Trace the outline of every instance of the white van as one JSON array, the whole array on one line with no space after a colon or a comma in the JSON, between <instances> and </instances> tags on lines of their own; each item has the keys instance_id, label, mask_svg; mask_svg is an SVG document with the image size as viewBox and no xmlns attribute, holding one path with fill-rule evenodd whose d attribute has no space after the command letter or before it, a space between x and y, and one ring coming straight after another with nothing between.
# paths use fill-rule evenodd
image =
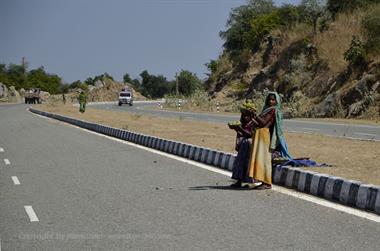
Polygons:
<instances>
[{"instance_id":1,"label":"white van","mask_svg":"<svg viewBox=\"0 0 380 251\"><path fill-rule=\"evenodd\" d=\"M133 104L133 92L129 89L123 89L119 94L119 96L118 101L119 99L118 105L121 106L123 104L129 104L131 107Z\"/></svg>"}]
</instances>

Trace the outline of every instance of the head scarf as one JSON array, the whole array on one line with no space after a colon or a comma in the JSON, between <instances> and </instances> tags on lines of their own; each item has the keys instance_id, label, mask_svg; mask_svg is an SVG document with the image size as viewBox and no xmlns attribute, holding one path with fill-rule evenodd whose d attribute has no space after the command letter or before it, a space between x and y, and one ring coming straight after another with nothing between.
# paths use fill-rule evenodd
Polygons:
<instances>
[{"instance_id":1,"label":"head scarf","mask_svg":"<svg viewBox=\"0 0 380 251\"><path fill-rule=\"evenodd\" d=\"M276 92L269 92L266 97L263 109L263 112L272 108L268 103L268 100L271 95L275 96L276 101L276 105L274 106L275 110L276 121L275 125L277 134L279 136L283 136L282 125L283 127L283 115L281 107L281 99L278 93Z\"/></svg>"},{"instance_id":2,"label":"head scarf","mask_svg":"<svg viewBox=\"0 0 380 251\"><path fill-rule=\"evenodd\" d=\"M289 154L287 145L284 137L282 128L283 126L283 115L281 107L281 99L278 93L276 92L269 92L265 99L265 102L262 113L264 113L268 111L273 108L268 104L268 100L271 95L275 96L276 101L276 105L274 106L275 110L275 118L276 116L273 134L271 137L271 144L270 148L273 150L277 150L280 152L281 156L286 158L289 159L293 159L290 154Z\"/></svg>"}]
</instances>

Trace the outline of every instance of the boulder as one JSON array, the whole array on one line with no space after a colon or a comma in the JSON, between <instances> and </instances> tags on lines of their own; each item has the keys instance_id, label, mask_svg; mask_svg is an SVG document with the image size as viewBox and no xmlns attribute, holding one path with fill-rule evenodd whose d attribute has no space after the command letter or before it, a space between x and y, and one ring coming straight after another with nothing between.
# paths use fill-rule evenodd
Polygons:
<instances>
[{"instance_id":1,"label":"boulder","mask_svg":"<svg viewBox=\"0 0 380 251\"><path fill-rule=\"evenodd\" d=\"M23 88L22 87L19 91L19 93L21 96L25 96L25 89Z\"/></svg>"},{"instance_id":2,"label":"boulder","mask_svg":"<svg viewBox=\"0 0 380 251\"><path fill-rule=\"evenodd\" d=\"M347 118L355 117L360 115L366 111L367 111L369 106L372 104L374 104L374 98L371 96L367 96L366 98L358 102L351 104L348 109Z\"/></svg>"},{"instance_id":3,"label":"boulder","mask_svg":"<svg viewBox=\"0 0 380 251\"><path fill-rule=\"evenodd\" d=\"M90 92L97 88L98 87L92 86L94 85L89 85L88 88L89 93Z\"/></svg>"},{"instance_id":4,"label":"boulder","mask_svg":"<svg viewBox=\"0 0 380 251\"><path fill-rule=\"evenodd\" d=\"M105 85L103 81L99 80L97 80L94 84L95 87L100 88L104 87Z\"/></svg>"},{"instance_id":5,"label":"boulder","mask_svg":"<svg viewBox=\"0 0 380 251\"><path fill-rule=\"evenodd\" d=\"M363 102L361 101L354 103L349 106L348 111L347 118L355 117L361 114L365 109L364 105L363 107Z\"/></svg>"},{"instance_id":6,"label":"boulder","mask_svg":"<svg viewBox=\"0 0 380 251\"><path fill-rule=\"evenodd\" d=\"M342 106L347 107L364 99L365 99L372 90L374 87L376 80L376 76L372 74L364 74L361 78L361 79L356 82L354 86L346 91L342 98Z\"/></svg>"},{"instance_id":7,"label":"boulder","mask_svg":"<svg viewBox=\"0 0 380 251\"><path fill-rule=\"evenodd\" d=\"M9 89L8 102L17 103L21 102L22 100L20 95L17 91L14 86L11 86Z\"/></svg>"},{"instance_id":8,"label":"boulder","mask_svg":"<svg viewBox=\"0 0 380 251\"><path fill-rule=\"evenodd\" d=\"M376 83L372 85L371 90L374 91L378 91L376 92L380 93L380 81L377 81Z\"/></svg>"},{"instance_id":9,"label":"boulder","mask_svg":"<svg viewBox=\"0 0 380 251\"><path fill-rule=\"evenodd\" d=\"M40 97L42 101L47 101L51 95L49 92L41 91L40 92Z\"/></svg>"},{"instance_id":10,"label":"boulder","mask_svg":"<svg viewBox=\"0 0 380 251\"><path fill-rule=\"evenodd\" d=\"M8 96L8 90L7 86L0 82L0 98L7 98Z\"/></svg>"},{"instance_id":11,"label":"boulder","mask_svg":"<svg viewBox=\"0 0 380 251\"><path fill-rule=\"evenodd\" d=\"M339 91L334 93L330 94L320 103L315 107L314 108L312 112L312 115L316 117L332 117L338 114L341 109L342 106L340 100L340 95Z\"/></svg>"}]
</instances>

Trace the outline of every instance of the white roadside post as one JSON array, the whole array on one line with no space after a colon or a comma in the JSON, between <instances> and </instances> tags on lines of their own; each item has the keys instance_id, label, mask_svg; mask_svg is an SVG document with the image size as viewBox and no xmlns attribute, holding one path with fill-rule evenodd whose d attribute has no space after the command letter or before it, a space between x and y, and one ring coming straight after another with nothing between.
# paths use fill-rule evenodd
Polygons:
<instances>
[{"instance_id":1,"label":"white roadside post","mask_svg":"<svg viewBox=\"0 0 380 251\"><path fill-rule=\"evenodd\" d=\"M219 109L219 102L218 100L216 104L217 108L216 106L217 110L217 112L221 111Z\"/></svg>"}]
</instances>

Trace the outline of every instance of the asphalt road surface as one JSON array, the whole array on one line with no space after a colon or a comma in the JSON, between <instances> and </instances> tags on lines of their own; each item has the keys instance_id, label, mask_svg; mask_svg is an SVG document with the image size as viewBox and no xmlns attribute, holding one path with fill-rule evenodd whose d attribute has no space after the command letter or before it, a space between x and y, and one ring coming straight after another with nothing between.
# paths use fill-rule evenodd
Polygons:
<instances>
[{"instance_id":1,"label":"asphalt road surface","mask_svg":"<svg viewBox=\"0 0 380 251\"><path fill-rule=\"evenodd\" d=\"M316 121L304 121L293 119L288 120L284 120L284 130L290 132L295 132L312 133L332 136L337 137L341 137L357 139L380 141L380 126L372 125L347 124L341 123L320 122ZM97 104L91 104L91 106L102 109L121 111L128 111L138 113L143 113L156 116L179 117L183 119L188 119L201 120L210 122L223 123L225 124L232 120L238 120L240 116L228 115L224 115L212 113L199 113L175 111L168 111L160 110L152 107L154 106L158 107L157 103L141 103L135 102L133 106L118 106L117 103Z\"/></svg>"},{"instance_id":2,"label":"asphalt road surface","mask_svg":"<svg viewBox=\"0 0 380 251\"><path fill-rule=\"evenodd\" d=\"M26 111L24 105L0 106L0 250L380 250L380 224L375 222L279 193L275 191L246 191L230 190L228 177L173 159L101 136L55 121L39 117Z\"/></svg>"}]
</instances>

